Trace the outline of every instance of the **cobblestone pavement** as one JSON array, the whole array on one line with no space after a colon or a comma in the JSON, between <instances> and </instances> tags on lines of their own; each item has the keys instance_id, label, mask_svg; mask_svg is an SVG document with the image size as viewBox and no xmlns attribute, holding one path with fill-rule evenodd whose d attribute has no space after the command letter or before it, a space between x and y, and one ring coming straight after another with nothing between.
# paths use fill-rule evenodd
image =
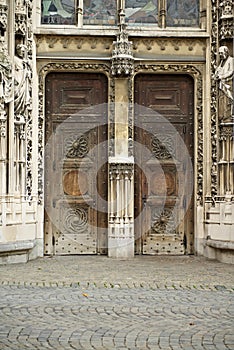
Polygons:
<instances>
[{"instance_id":1,"label":"cobblestone pavement","mask_svg":"<svg viewBox=\"0 0 234 350\"><path fill-rule=\"evenodd\" d=\"M0 350L45 349L125 350L130 349L179 350L221 350L225 349L234 350L234 284L233 265L224 264L198 257L136 257L131 260L115 260L100 256L78 256L74 257L64 257L44 258L24 264L18 264L7 266L0 266Z\"/></svg>"}]
</instances>

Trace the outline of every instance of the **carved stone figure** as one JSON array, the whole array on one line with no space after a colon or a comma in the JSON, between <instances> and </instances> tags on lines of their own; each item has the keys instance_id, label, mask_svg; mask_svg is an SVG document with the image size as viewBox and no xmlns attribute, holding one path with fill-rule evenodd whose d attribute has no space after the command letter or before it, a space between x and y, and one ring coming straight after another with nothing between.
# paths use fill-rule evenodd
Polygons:
<instances>
[{"instance_id":1,"label":"carved stone figure","mask_svg":"<svg viewBox=\"0 0 234 350\"><path fill-rule=\"evenodd\" d=\"M220 95L219 93L219 114L222 119L226 119L232 116L234 117L234 111L233 104L234 100L233 95L233 87L234 65L234 58L230 56L229 51L227 46L221 46L219 49L220 62L215 72L215 78L219 84Z\"/></svg>"},{"instance_id":2,"label":"carved stone figure","mask_svg":"<svg viewBox=\"0 0 234 350\"><path fill-rule=\"evenodd\" d=\"M16 47L16 55L14 60L15 64L15 81L14 85L15 90L14 101L14 111L16 120L25 120L25 114L26 110L30 103L29 80L31 76L31 72L29 62L26 57L27 50L26 46L22 44L18 44Z\"/></svg>"},{"instance_id":3,"label":"carved stone figure","mask_svg":"<svg viewBox=\"0 0 234 350\"><path fill-rule=\"evenodd\" d=\"M4 110L5 108L5 103L9 103L12 98L12 83L11 74L12 68L6 48L3 43L0 43L0 114L5 114Z\"/></svg>"}]
</instances>

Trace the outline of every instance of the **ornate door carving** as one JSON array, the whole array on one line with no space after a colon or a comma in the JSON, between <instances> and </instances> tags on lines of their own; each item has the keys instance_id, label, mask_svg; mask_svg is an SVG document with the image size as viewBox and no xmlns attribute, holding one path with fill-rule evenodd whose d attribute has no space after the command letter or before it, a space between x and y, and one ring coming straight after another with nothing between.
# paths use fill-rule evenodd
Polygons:
<instances>
[{"instance_id":1,"label":"ornate door carving","mask_svg":"<svg viewBox=\"0 0 234 350\"><path fill-rule=\"evenodd\" d=\"M61 255L72 254L87 254L106 253L107 243L107 211L106 207L107 193L107 149L106 145L107 131L107 111L106 107L107 97L107 81L105 76L100 74L72 73L50 73L46 80L46 137L45 180L45 254L57 254Z\"/></svg>"},{"instance_id":2,"label":"ornate door carving","mask_svg":"<svg viewBox=\"0 0 234 350\"><path fill-rule=\"evenodd\" d=\"M136 165L135 170L135 217L136 252L146 254L188 254L193 252L193 173L192 168L193 158L193 80L189 76L175 75L137 75L135 82L135 145Z\"/></svg>"}]
</instances>

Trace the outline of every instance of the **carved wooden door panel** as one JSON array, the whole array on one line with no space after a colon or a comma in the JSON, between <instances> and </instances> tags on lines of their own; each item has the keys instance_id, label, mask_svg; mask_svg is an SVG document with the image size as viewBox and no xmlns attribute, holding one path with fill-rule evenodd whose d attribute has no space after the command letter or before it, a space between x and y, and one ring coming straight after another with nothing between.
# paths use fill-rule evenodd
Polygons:
<instances>
[{"instance_id":1,"label":"carved wooden door panel","mask_svg":"<svg viewBox=\"0 0 234 350\"><path fill-rule=\"evenodd\" d=\"M107 98L107 81L105 76L101 74L71 73L50 73L46 80L46 130L45 175L45 254L56 254L60 255L75 254L87 254L106 253L107 245L107 210L106 206L107 194L107 149L106 145L107 131L107 110L106 106Z\"/></svg>"},{"instance_id":2,"label":"carved wooden door panel","mask_svg":"<svg viewBox=\"0 0 234 350\"><path fill-rule=\"evenodd\" d=\"M135 147L136 158L135 177L135 219L137 223L136 228L136 253L151 254L189 254L193 252L193 107L193 81L191 77L179 75L158 75L137 75L135 82L135 144L141 146Z\"/></svg>"}]
</instances>

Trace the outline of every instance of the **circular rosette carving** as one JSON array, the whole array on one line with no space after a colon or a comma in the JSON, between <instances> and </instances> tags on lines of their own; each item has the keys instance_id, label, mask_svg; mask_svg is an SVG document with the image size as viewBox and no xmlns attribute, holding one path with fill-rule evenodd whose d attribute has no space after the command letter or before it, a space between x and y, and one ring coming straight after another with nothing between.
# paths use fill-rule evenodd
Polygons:
<instances>
[{"instance_id":1,"label":"circular rosette carving","mask_svg":"<svg viewBox=\"0 0 234 350\"><path fill-rule=\"evenodd\" d=\"M167 135L160 137L160 141L155 135L152 139L151 142L151 149L154 156L158 159L168 159L172 158L173 155L174 157L174 142L171 136L172 135Z\"/></svg>"},{"instance_id":2,"label":"circular rosette carving","mask_svg":"<svg viewBox=\"0 0 234 350\"><path fill-rule=\"evenodd\" d=\"M175 228L175 213L171 210L173 209L166 209L162 212L155 210L152 214L152 230L157 234L174 234L176 233Z\"/></svg>"},{"instance_id":3,"label":"circular rosette carving","mask_svg":"<svg viewBox=\"0 0 234 350\"><path fill-rule=\"evenodd\" d=\"M83 158L87 155L89 151L88 138L87 136L82 135L75 140L69 148L67 154L67 158Z\"/></svg>"},{"instance_id":4,"label":"circular rosette carving","mask_svg":"<svg viewBox=\"0 0 234 350\"><path fill-rule=\"evenodd\" d=\"M75 233L83 233L87 230L88 218L87 210L83 208L71 208L64 212L64 227L66 232L74 234Z\"/></svg>"}]
</instances>

